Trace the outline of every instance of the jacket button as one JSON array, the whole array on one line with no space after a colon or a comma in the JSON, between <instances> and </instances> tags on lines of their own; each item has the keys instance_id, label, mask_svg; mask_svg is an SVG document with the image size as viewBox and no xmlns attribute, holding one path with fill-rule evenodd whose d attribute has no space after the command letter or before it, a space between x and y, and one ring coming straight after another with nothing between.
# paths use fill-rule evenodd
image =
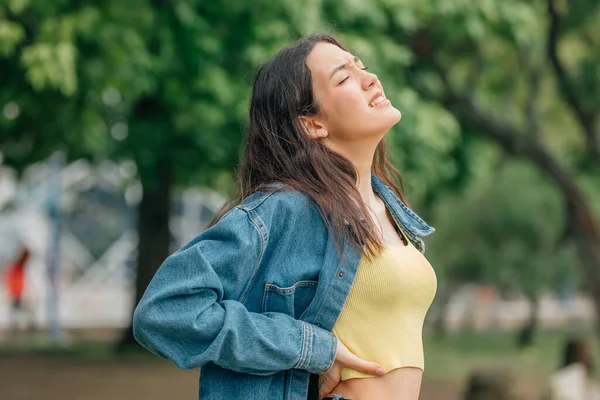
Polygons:
<instances>
[{"instance_id":1,"label":"jacket button","mask_svg":"<svg viewBox=\"0 0 600 400\"><path fill-rule=\"evenodd\" d=\"M344 275L344 273L343 272L339 272L338 275L341 279Z\"/></svg>"},{"instance_id":2,"label":"jacket button","mask_svg":"<svg viewBox=\"0 0 600 400\"><path fill-rule=\"evenodd\" d=\"M421 249L422 247L421 243L419 242L417 242L416 245L417 249Z\"/></svg>"}]
</instances>

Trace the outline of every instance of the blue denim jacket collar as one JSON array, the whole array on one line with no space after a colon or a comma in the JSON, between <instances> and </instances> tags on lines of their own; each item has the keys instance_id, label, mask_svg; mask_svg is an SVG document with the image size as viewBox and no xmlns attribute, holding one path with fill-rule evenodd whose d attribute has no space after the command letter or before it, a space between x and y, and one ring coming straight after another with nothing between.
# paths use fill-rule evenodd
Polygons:
<instances>
[{"instance_id":1,"label":"blue denim jacket collar","mask_svg":"<svg viewBox=\"0 0 600 400\"><path fill-rule=\"evenodd\" d=\"M414 212L403 203L394 192L377 177L373 173L372 178L372 185L374 190L382 199L392 215L403 227L404 231L420 252L425 253L425 245L423 241L420 237L425 237L430 235L435 232L435 229L426 223Z\"/></svg>"},{"instance_id":2,"label":"blue denim jacket collar","mask_svg":"<svg viewBox=\"0 0 600 400\"><path fill-rule=\"evenodd\" d=\"M386 207L390 212L396 221L400 223L404 229L404 231L420 252L425 253L425 245L420 237L425 237L435 232L434 228L430 226L402 202L393 190L383 183L376 175L372 174L371 179L373 189L385 203ZM349 223L346 219L344 222L348 225Z\"/></svg>"}]
</instances>

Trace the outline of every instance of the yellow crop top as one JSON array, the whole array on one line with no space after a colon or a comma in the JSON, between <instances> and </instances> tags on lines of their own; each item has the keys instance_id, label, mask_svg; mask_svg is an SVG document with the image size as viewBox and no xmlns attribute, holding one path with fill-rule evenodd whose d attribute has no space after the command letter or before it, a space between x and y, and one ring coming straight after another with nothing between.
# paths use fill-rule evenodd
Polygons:
<instances>
[{"instance_id":1,"label":"yellow crop top","mask_svg":"<svg viewBox=\"0 0 600 400\"><path fill-rule=\"evenodd\" d=\"M365 360L379 363L384 369L386 373L401 367L416 367L424 370L424 357L422 339L422 333L424 318L433 300L437 287L436 274L426 259L409 241L408 245L388 246L370 262L363 256L351 290L332 332L353 354ZM342 381L354 378L374 377L345 367L342 372Z\"/></svg>"}]
</instances>

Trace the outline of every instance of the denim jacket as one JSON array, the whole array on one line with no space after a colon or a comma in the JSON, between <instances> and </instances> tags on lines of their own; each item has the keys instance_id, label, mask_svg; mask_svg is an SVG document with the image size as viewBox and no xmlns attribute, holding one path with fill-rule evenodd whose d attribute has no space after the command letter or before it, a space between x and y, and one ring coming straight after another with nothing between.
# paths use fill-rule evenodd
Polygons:
<instances>
[{"instance_id":1,"label":"denim jacket","mask_svg":"<svg viewBox=\"0 0 600 400\"><path fill-rule=\"evenodd\" d=\"M351 244L344 240L341 258L323 220L306 195L292 190L254 193L222 217L218 222L166 259L153 278L134 313L133 328L135 337L145 348L185 369L201 367L199 396L202 400L269 399L306 400L310 373L323 373L334 363L337 342L332 330L351 288L361 257ZM423 237L435 231L399 200L390 188L373 175L372 179L373 189L381 198L417 249L424 253Z\"/></svg>"}]
</instances>

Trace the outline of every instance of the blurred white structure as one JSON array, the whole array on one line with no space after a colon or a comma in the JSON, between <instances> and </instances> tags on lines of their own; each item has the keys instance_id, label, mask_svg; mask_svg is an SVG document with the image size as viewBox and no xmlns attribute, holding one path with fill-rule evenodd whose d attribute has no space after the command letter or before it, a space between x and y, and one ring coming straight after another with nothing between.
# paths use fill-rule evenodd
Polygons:
<instances>
[{"instance_id":1,"label":"blurred white structure","mask_svg":"<svg viewBox=\"0 0 600 400\"><path fill-rule=\"evenodd\" d=\"M134 267L137 253L136 208L142 196L141 184L135 179L136 169L132 162L117 164L107 161L95 167L84 161L78 161L65 166L61 172L60 183L61 235L59 243L58 319L61 328L123 327L129 323L133 304ZM4 270L23 244L30 249L32 256L27 266L24 300L34 311L38 328L48 327L48 311L46 305L48 298L48 273L46 258L50 242L50 222L46 208L50 191L48 185L48 164L40 163L28 168L18 181L14 171L0 165L0 330L4 329L8 321L9 299L4 282ZM174 205L170 225L177 247L187 242L202 230L224 199L210 190L194 188L179 192L172 201Z\"/></svg>"},{"instance_id":2,"label":"blurred white structure","mask_svg":"<svg viewBox=\"0 0 600 400\"><path fill-rule=\"evenodd\" d=\"M530 317L532 305L524 296L519 295L510 300L504 300L492 286L468 284L464 284L454 292L447 304L444 317L445 328L449 331L458 331L466 329L474 331L507 330L517 329L523 326ZM540 328L553 328L592 324L595 320L594 304L592 299L580 293L575 292L563 298L559 298L550 292L546 292L540 297L537 315Z\"/></svg>"}]
</instances>

